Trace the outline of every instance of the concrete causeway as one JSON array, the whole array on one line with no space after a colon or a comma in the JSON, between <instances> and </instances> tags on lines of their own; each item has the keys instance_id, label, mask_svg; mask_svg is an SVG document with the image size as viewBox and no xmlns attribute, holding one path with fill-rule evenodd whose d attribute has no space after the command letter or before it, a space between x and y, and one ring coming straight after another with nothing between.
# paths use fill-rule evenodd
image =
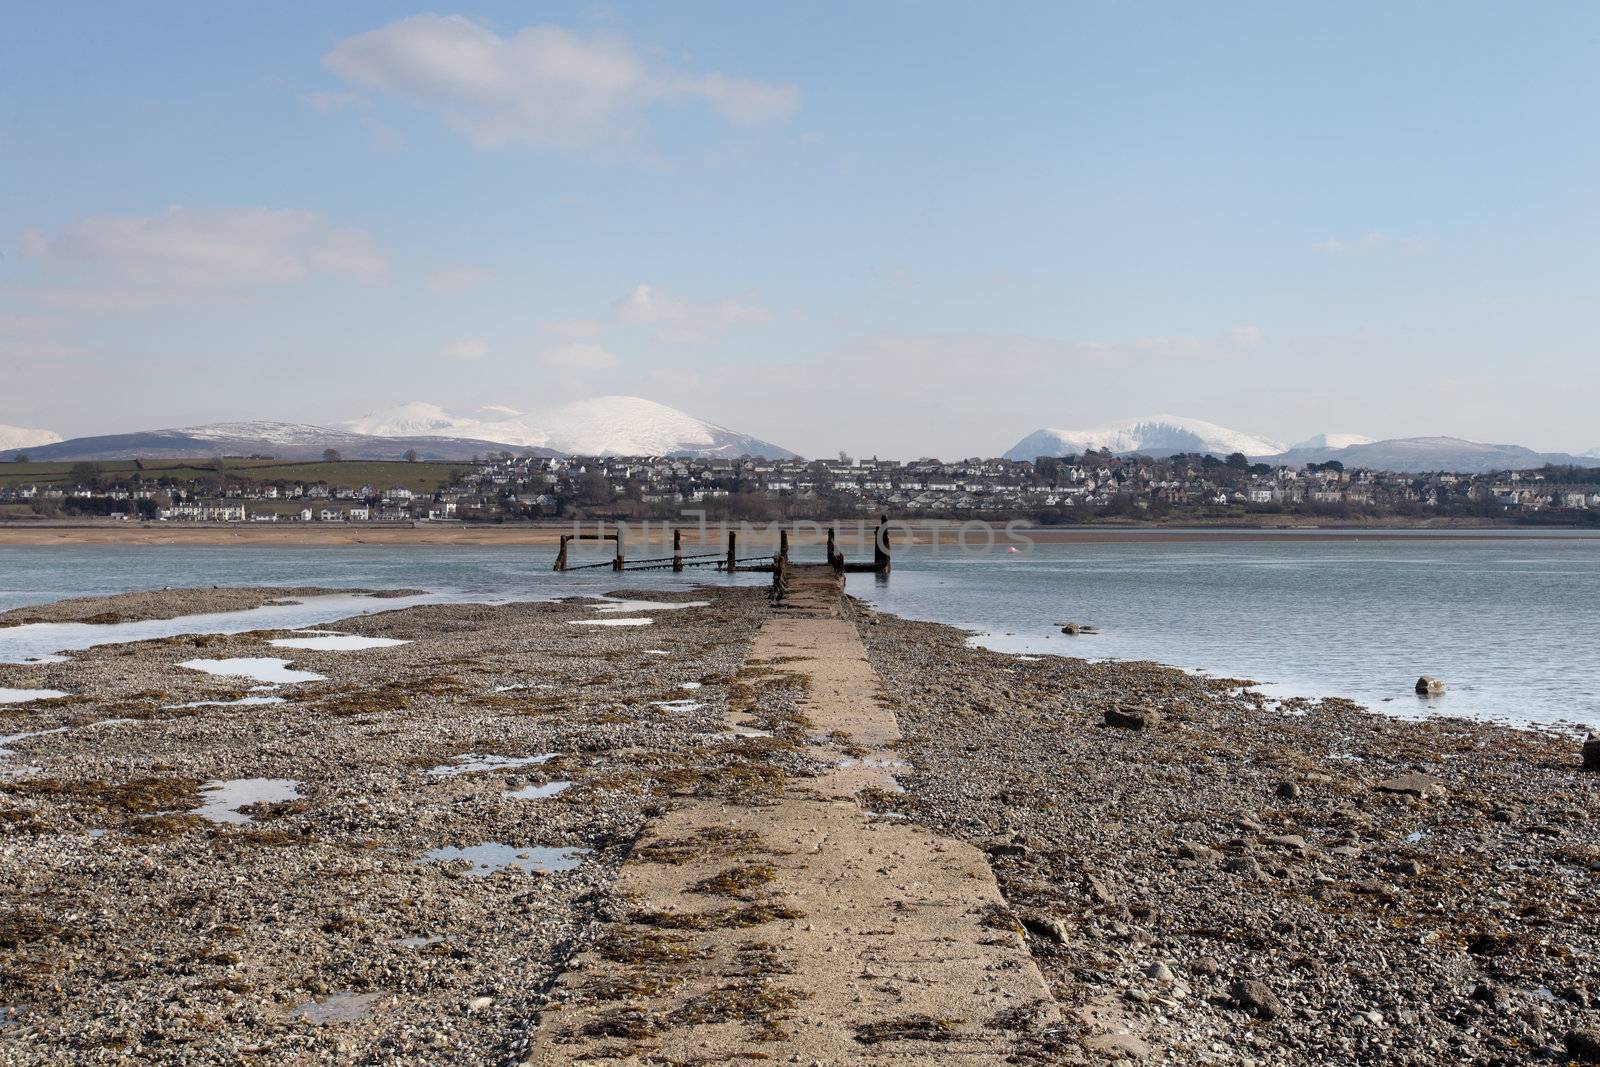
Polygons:
<instances>
[{"instance_id":1,"label":"concrete causeway","mask_svg":"<svg viewBox=\"0 0 1600 1067\"><path fill-rule=\"evenodd\" d=\"M752 645L746 669L803 678L810 755L834 766L820 777L790 777L771 803L747 804L700 797L676 800L650 824L620 872L617 892L632 909L566 970L540 1023L527 1064L729 1062L751 1059L833 1065L864 1063L1001 1064L1059 1021L1057 1009L1006 908L985 856L972 846L872 810L872 796L895 791L897 722L853 623L840 615L841 578L824 568L795 568L785 596ZM730 731L749 726L734 712Z\"/></svg>"}]
</instances>

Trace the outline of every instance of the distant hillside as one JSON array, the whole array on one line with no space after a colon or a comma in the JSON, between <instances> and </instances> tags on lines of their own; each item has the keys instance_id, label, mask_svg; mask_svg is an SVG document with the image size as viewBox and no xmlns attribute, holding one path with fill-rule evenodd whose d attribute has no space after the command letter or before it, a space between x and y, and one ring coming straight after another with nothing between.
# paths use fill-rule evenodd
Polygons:
<instances>
[{"instance_id":1,"label":"distant hillside","mask_svg":"<svg viewBox=\"0 0 1600 1067\"><path fill-rule=\"evenodd\" d=\"M507 445L501 442L444 436L379 436L310 425L275 422L239 422L71 439L52 444L0 452L0 460L8 459L23 451L35 461L74 461L264 455L282 459L320 459L330 448L346 459L400 460L411 450L422 460L458 461L502 451L545 456L561 454L549 448Z\"/></svg>"},{"instance_id":2,"label":"distant hillside","mask_svg":"<svg viewBox=\"0 0 1600 1067\"><path fill-rule=\"evenodd\" d=\"M1451 437L1420 437L1378 441L1339 448L1298 448L1265 458L1274 464L1299 465L1337 460L1347 467L1403 472L1444 471L1459 473L1474 473L1535 468L1548 464L1586 464L1594 461L1563 453L1540 453L1522 446L1478 443Z\"/></svg>"}]
</instances>

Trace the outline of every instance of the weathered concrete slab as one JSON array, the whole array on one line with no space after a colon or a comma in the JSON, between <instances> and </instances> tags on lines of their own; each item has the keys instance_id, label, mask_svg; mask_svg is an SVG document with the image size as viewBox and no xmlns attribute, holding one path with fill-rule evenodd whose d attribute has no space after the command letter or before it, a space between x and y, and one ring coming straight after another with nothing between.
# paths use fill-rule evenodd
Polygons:
<instances>
[{"instance_id":1,"label":"weathered concrete slab","mask_svg":"<svg viewBox=\"0 0 1600 1067\"><path fill-rule=\"evenodd\" d=\"M1004 903L984 856L974 848L900 820L875 816L863 805L873 790L892 790L898 728L852 623L833 616L819 588L815 605L770 619L753 645L750 662L805 676L813 754L835 765L825 776L793 779L773 804L753 806L697 798L679 802L653 823L620 874L619 888L634 908L565 974L541 1023L529 1064L735 1062L752 1059L819 1064L884 1063L998 1064L1030 1045L1030 1033L1059 1019L1050 994L1019 936L1002 921Z\"/></svg>"}]
</instances>

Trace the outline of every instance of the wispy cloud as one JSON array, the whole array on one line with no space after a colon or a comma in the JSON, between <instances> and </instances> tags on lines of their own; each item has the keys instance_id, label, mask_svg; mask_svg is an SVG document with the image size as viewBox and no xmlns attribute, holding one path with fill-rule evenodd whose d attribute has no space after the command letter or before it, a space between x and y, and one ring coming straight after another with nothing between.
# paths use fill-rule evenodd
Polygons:
<instances>
[{"instance_id":1,"label":"wispy cloud","mask_svg":"<svg viewBox=\"0 0 1600 1067\"><path fill-rule=\"evenodd\" d=\"M735 297L699 302L679 297L648 284L641 284L614 304L611 316L620 323L653 327L658 339L677 343L700 344L716 340L735 327L771 322L772 314L768 309L747 299Z\"/></svg>"},{"instance_id":2,"label":"wispy cloud","mask_svg":"<svg viewBox=\"0 0 1600 1067\"><path fill-rule=\"evenodd\" d=\"M462 16L428 14L411 17L343 40L323 58L326 68L355 86L384 93L439 112L448 124L478 148L522 144L575 149L629 134L649 106L687 102L702 105L731 125L750 126L784 119L800 105L798 88L715 73L692 73L646 62L632 44L616 34L598 33L586 36L556 25L533 25L506 36Z\"/></svg>"},{"instance_id":3,"label":"wispy cloud","mask_svg":"<svg viewBox=\"0 0 1600 1067\"><path fill-rule=\"evenodd\" d=\"M368 282L385 275L387 260L364 232L333 227L313 211L252 209L220 210L174 207L159 215L91 217L48 231L30 231L22 235L23 254L46 265L53 279L29 293L39 303L71 309L110 311L133 310L247 295L264 287L300 282L318 275L342 276Z\"/></svg>"}]
</instances>

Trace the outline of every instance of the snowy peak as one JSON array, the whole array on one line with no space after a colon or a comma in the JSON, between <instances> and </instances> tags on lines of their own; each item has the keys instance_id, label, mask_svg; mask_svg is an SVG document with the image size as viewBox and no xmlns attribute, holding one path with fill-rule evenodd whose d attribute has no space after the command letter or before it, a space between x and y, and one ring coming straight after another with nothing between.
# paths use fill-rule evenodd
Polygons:
<instances>
[{"instance_id":1,"label":"snowy peak","mask_svg":"<svg viewBox=\"0 0 1600 1067\"><path fill-rule=\"evenodd\" d=\"M0 450L6 450L24 448L55 443L64 440L61 436L51 431L0 424Z\"/></svg>"},{"instance_id":2,"label":"snowy peak","mask_svg":"<svg viewBox=\"0 0 1600 1067\"><path fill-rule=\"evenodd\" d=\"M505 406L485 406L473 415L454 415L437 405L415 401L347 423L352 431L382 435L442 435L483 440L524 447L541 447L576 455L656 455L792 457L793 452L650 400L632 396L603 396L525 415Z\"/></svg>"},{"instance_id":3,"label":"snowy peak","mask_svg":"<svg viewBox=\"0 0 1600 1067\"><path fill-rule=\"evenodd\" d=\"M1240 452L1248 456L1270 456L1286 451L1282 443L1244 433L1201 420L1169 415L1154 415L1087 430L1041 429L1027 436L1005 454L1008 459L1031 460L1037 457L1081 454L1091 450L1108 449L1114 453L1138 453L1168 455L1179 452L1210 453L1224 455Z\"/></svg>"}]
</instances>

